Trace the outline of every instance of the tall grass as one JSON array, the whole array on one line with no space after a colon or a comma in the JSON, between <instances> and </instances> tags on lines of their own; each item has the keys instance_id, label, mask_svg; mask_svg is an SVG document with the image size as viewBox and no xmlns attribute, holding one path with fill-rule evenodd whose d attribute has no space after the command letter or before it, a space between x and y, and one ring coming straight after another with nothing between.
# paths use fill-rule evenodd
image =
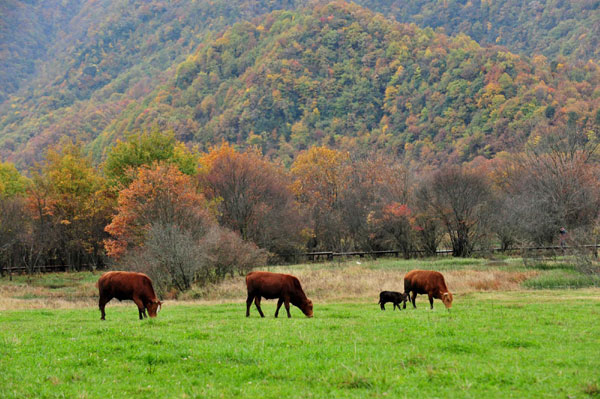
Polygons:
<instances>
[{"instance_id":1,"label":"tall grass","mask_svg":"<svg viewBox=\"0 0 600 399\"><path fill-rule=\"evenodd\" d=\"M525 288L536 289L573 289L591 287L600 286L600 278L579 273L573 270L565 269L550 269L550 271L522 282Z\"/></svg>"}]
</instances>

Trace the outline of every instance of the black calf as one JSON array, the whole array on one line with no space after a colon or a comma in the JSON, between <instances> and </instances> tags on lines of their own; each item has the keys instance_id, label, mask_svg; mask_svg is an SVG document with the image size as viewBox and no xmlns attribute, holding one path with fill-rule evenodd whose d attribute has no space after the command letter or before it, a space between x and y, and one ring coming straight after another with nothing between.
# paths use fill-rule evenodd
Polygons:
<instances>
[{"instance_id":1,"label":"black calf","mask_svg":"<svg viewBox=\"0 0 600 399\"><path fill-rule=\"evenodd\" d=\"M384 304L388 302L392 302L394 311L397 306L400 311L400 303L404 302L404 306L406 306L406 303L409 298L408 294L398 292L390 291L381 291L380 296L379 303L382 310L385 310Z\"/></svg>"}]
</instances>

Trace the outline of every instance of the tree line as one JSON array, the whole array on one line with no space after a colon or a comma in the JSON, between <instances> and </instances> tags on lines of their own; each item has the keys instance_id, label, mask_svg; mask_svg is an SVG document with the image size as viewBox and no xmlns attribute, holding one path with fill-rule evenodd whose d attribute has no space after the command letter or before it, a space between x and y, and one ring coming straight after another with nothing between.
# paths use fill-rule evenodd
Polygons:
<instances>
[{"instance_id":1,"label":"tree line","mask_svg":"<svg viewBox=\"0 0 600 399\"><path fill-rule=\"evenodd\" d=\"M178 142L173 135L155 131L129 137L113 146L102 165L94 165L81 146L68 142L49 150L44 161L23 176L11 163L0 163L0 271L20 266L33 273L42 265L67 265L74 270L113 266L146 272L155 278L161 291L183 292L195 284L204 285L268 262L290 262L301 251L349 251L400 250L407 258L414 249L433 256L439 247L451 247L455 256L470 256L476 249L498 244L507 249L515 245L557 243L560 227L567 227L570 240L593 240L597 233L600 192L595 134L575 127L532 138L525 151L515 154L502 153L493 159L476 158L472 163L434 168L409 164L391 154L350 152L316 146L299 153L289 168L252 148L242 151L225 142L204 153Z\"/></svg>"}]
</instances>

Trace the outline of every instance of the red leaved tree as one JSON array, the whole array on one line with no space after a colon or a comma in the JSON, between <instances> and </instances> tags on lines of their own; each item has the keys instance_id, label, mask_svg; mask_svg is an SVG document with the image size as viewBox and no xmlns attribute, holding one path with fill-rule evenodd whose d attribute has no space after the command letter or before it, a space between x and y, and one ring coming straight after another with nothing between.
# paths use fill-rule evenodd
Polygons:
<instances>
[{"instance_id":1,"label":"red leaved tree","mask_svg":"<svg viewBox=\"0 0 600 399\"><path fill-rule=\"evenodd\" d=\"M206 199L197 189L197 184L193 178L180 172L176 166L156 163L151 167L144 167L140 168L135 179L128 187L119 193L117 212L110 224L106 226L106 231L113 237L105 241L105 245L108 255L117 259L130 249L142 246L152 224L164 225L175 225L180 229L190 232L194 237L198 238L205 234L214 222Z\"/></svg>"}]
</instances>

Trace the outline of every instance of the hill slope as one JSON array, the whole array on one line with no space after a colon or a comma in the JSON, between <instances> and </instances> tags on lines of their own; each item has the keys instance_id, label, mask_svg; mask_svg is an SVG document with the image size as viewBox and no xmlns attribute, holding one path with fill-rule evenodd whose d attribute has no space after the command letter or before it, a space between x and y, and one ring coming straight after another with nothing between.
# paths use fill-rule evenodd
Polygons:
<instances>
[{"instance_id":1,"label":"hill slope","mask_svg":"<svg viewBox=\"0 0 600 399\"><path fill-rule=\"evenodd\" d=\"M240 1L188 2L84 0L65 26L62 36L48 51L48 62L39 62L33 79L0 107L0 157L27 164L40 159L48 145L55 143L64 135L86 142L94 141L93 151L99 159L107 145L125 132L158 126L175 130L180 139L206 144L225 139L244 145L253 143L284 158L311 144L379 146L407 154L415 159L446 158L459 161L513 147L529 136L534 129L563 124L567 112L576 110L578 118L594 116L598 105L598 64L593 61L573 64L537 57L530 61L499 48L483 48L464 35L451 38L431 30L395 23L356 6L340 3L292 13L277 12L250 23L242 23L215 37L214 33L236 20L246 20L274 9L295 8L299 2L292 0L252 3ZM409 1L406 7L383 0L368 3L371 7L385 10L401 19L433 23L422 15L439 16L438 24L454 32L472 25L458 23L461 17L478 16L464 10L487 10L489 18L516 8L519 2L494 3L430 2L431 8ZM592 10L580 19L585 26L598 15L593 4L574 2L578 11ZM455 25L439 22L446 18Z\"/></svg>"},{"instance_id":2,"label":"hill slope","mask_svg":"<svg viewBox=\"0 0 600 399\"><path fill-rule=\"evenodd\" d=\"M13 96L0 105L0 158L7 158L26 164L39 159L43 149L65 135L87 141L95 137L127 104L153 89L169 75L169 67L181 61L212 32L220 31L236 21L249 19L276 9L294 8L297 0L272 0L264 2L252 2L244 0L185 1L105 0L34 1L11 0L0 7L0 54L11 54L7 59L0 59L0 79L11 83L4 92L0 91L0 97Z\"/></svg>"},{"instance_id":3,"label":"hill slope","mask_svg":"<svg viewBox=\"0 0 600 399\"><path fill-rule=\"evenodd\" d=\"M34 74L36 65L47 59L47 51L63 33L61 29L80 10L83 0L51 0L39 1L5 0L0 3L0 103L6 100L11 94L16 92L26 80Z\"/></svg>"},{"instance_id":4,"label":"hill slope","mask_svg":"<svg viewBox=\"0 0 600 399\"><path fill-rule=\"evenodd\" d=\"M571 61L581 60L585 62L590 59L600 62L600 0L594 0L501 0L379 0L375 2L368 0L356 0L358 4L369 7L388 16L394 16L399 22L414 23L422 27L443 28L448 35L466 34L483 46L498 44L506 46L510 51L522 54L542 54L550 58L563 56Z\"/></svg>"},{"instance_id":5,"label":"hill slope","mask_svg":"<svg viewBox=\"0 0 600 399\"><path fill-rule=\"evenodd\" d=\"M563 125L568 117L579 120L598 118L600 67L591 61L579 68L549 62L542 56L529 60L510 53L501 48L483 48L466 36L449 37L430 30L393 22L358 6L339 2L297 12L274 12L255 23L239 23L219 37L202 45L196 53L178 66L176 75L170 82L130 107L108 126L96 143L97 154L110 141L124 132L149 129L155 126L174 130L180 139L206 145L223 140L243 145L261 145L263 149L285 159L312 144L330 145L340 147L386 148L418 160L465 161L479 155L491 156L498 151L518 147L533 133Z\"/></svg>"}]
</instances>

